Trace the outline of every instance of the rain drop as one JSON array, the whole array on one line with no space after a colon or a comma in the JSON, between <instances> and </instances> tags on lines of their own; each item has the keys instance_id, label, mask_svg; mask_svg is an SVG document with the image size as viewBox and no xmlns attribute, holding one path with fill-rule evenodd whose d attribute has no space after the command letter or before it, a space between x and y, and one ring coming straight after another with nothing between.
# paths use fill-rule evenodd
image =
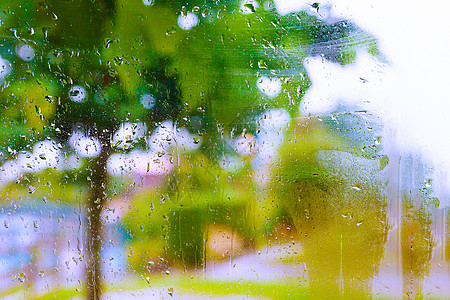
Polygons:
<instances>
[{"instance_id":1,"label":"rain drop","mask_svg":"<svg viewBox=\"0 0 450 300\"><path fill-rule=\"evenodd\" d=\"M240 12L244 14L251 14L256 12L256 10L259 6L257 2L253 0L245 0L241 3L240 8Z\"/></svg>"},{"instance_id":2,"label":"rain drop","mask_svg":"<svg viewBox=\"0 0 450 300\"><path fill-rule=\"evenodd\" d=\"M28 185L28 192L29 194L33 194L36 190L36 188L30 185L29 187Z\"/></svg>"}]
</instances>

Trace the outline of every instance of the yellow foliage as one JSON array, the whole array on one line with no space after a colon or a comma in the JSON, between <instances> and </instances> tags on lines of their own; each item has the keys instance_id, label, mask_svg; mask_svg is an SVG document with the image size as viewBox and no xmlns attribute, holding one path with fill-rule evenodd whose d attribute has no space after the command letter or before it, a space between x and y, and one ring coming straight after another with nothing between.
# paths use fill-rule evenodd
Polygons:
<instances>
[{"instance_id":1,"label":"yellow foliage","mask_svg":"<svg viewBox=\"0 0 450 300\"><path fill-rule=\"evenodd\" d=\"M54 114L56 110L55 97L51 97L52 95L51 87L48 85L34 83L32 84L24 84L22 89L20 87L18 95L21 102L22 111L22 115L25 123L27 127L34 128L42 128L47 124L47 120Z\"/></svg>"}]
</instances>

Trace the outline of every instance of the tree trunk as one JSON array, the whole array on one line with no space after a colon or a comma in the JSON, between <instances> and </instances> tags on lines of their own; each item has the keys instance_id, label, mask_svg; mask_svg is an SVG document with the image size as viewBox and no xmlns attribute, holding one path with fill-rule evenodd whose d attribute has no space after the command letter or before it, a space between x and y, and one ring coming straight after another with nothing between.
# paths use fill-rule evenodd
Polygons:
<instances>
[{"instance_id":1,"label":"tree trunk","mask_svg":"<svg viewBox=\"0 0 450 300\"><path fill-rule=\"evenodd\" d=\"M92 300L99 300L101 296L102 288L101 259L102 240L103 226L101 216L107 197L106 191L107 181L107 172L106 163L111 151L109 138L100 133L98 137L102 145L101 154L92 160L89 191L89 197L87 201L86 208L87 223L85 228L86 236L85 244L86 266L87 299Z\"/></svg>"}]
</instances>

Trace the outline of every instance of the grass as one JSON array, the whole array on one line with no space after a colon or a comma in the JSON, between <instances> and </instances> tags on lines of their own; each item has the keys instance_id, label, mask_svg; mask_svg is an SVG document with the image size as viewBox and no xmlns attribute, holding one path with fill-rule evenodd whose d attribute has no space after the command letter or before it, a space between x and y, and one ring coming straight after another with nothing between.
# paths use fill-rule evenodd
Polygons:
<instances>
[{"instance_id":1,"label":"grass","mask_svg":"<svg viewBox=\"0 0 450 300\"><path fill-rule=\"evenodd\" d=\"M9 289L4 291L0 292L0 299L2 299L8 296L10 296L14 294L22 291L24 287L17 285Z\"/></svg>"},{"instance_id":2,"label":"grass","mask_svg":"<svg viewBox=\"0 0 450 300\"><path fill-rule=\"evenodd\" d=\"M38 300L57 299L71 299L75 297L80 297L85 298L85 294L83 290L79 291L77 291L75 287L71 287L73 288L57 288L50 292L38 297L31 297L30 299Z\"/></svg>"},{"instance_id":3,"label":"grass","mask_svg":"<svg viewBox=\"0 0 450 300\"><path fill-rule=\"evenodd\" d=\"M250 296L258 298L281 299L309 299L307 285L285 281L267 281L267 282L243 280L233 281L207 280L194 280L188 281L184 280L173 286L175 286L188 294L208 296Z\"/></svg>"},{"instance_id":4,"label":"grass","mask_svg":"<svg viewBox=\"0 0 450 300\"><path fill-rule=\"evenodd\" d=\"M269 299L309 299L307 285L298 282L294 283L292 281L268 281L264 282L260 281L238 280L234 281L214 280L204 279L183 274L177 276L162 278L151 277L149 286L145 280L127 280L124 284L107 287L105 293L121 291L122 292L130 292L145 289L157 289L166 290L169 294L169 289L173 287L173 295L174 299L181 295L216 297L224 296L251 297ZM78 291L73 287L69 288L59 287L39 297L30 297L29 299L39 300L56 299L71 299L74 297L85 297L85 291Z\"/></svg>"},{"instance_id":5,"label":"grass","mask_svg":"<svg viewBox=\"0 0 450 300\"><path fill-rule=\"evenodd\" d=\"M215 298L225 296L239 298L253 297L259 299L278 299L282 300L287 299L309 299L309 289L306 283L296 282L294 280L262 281L238 280L233 281L205 279L197 276L191 276L188 274L179 274L181 275L167 276L163 277L155 275L149 278L149 285L145 279L129 279L119 284L112 286L106 286L105 294L112 293L125 293L138 292L144 290L156 290L167 291L167 296L169 296L169 289L173 288L173 300L181 296L199 296ZM15 287L7 292L0 294L0 298L13 295L22 297L23 293L27 295L27 299L39 300L56 299L71 299L75 297L85 298L85 290L76 290L75 286L70 287L59 287L43 295L35 297L28 290L23 287ZM379 300L388 300L393 298L380 297ZM431 299L440 299L431 297Z\"/></svg>"}]
</instances>

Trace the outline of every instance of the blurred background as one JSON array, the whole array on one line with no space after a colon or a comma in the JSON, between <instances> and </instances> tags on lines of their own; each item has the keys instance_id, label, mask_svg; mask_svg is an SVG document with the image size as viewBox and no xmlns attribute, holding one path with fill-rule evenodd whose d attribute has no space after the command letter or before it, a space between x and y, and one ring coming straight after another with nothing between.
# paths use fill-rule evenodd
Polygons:
<instances>
[{"instance_id":1,"label":"blurred background","mask_svg":"<svg viewBox=\"0 0 450 300\"><path fill-rule=\"evenodd\" d=\"M450 59L444 52L450 45L446 32L446 5L443 1L427 6L421 3L372 1L210 0L116 0L26 1L2 0L0 6L0 296L5 299L354 299L448 299L450 295L450 192L447 84Z\"/></svg>"}]
</instances>

